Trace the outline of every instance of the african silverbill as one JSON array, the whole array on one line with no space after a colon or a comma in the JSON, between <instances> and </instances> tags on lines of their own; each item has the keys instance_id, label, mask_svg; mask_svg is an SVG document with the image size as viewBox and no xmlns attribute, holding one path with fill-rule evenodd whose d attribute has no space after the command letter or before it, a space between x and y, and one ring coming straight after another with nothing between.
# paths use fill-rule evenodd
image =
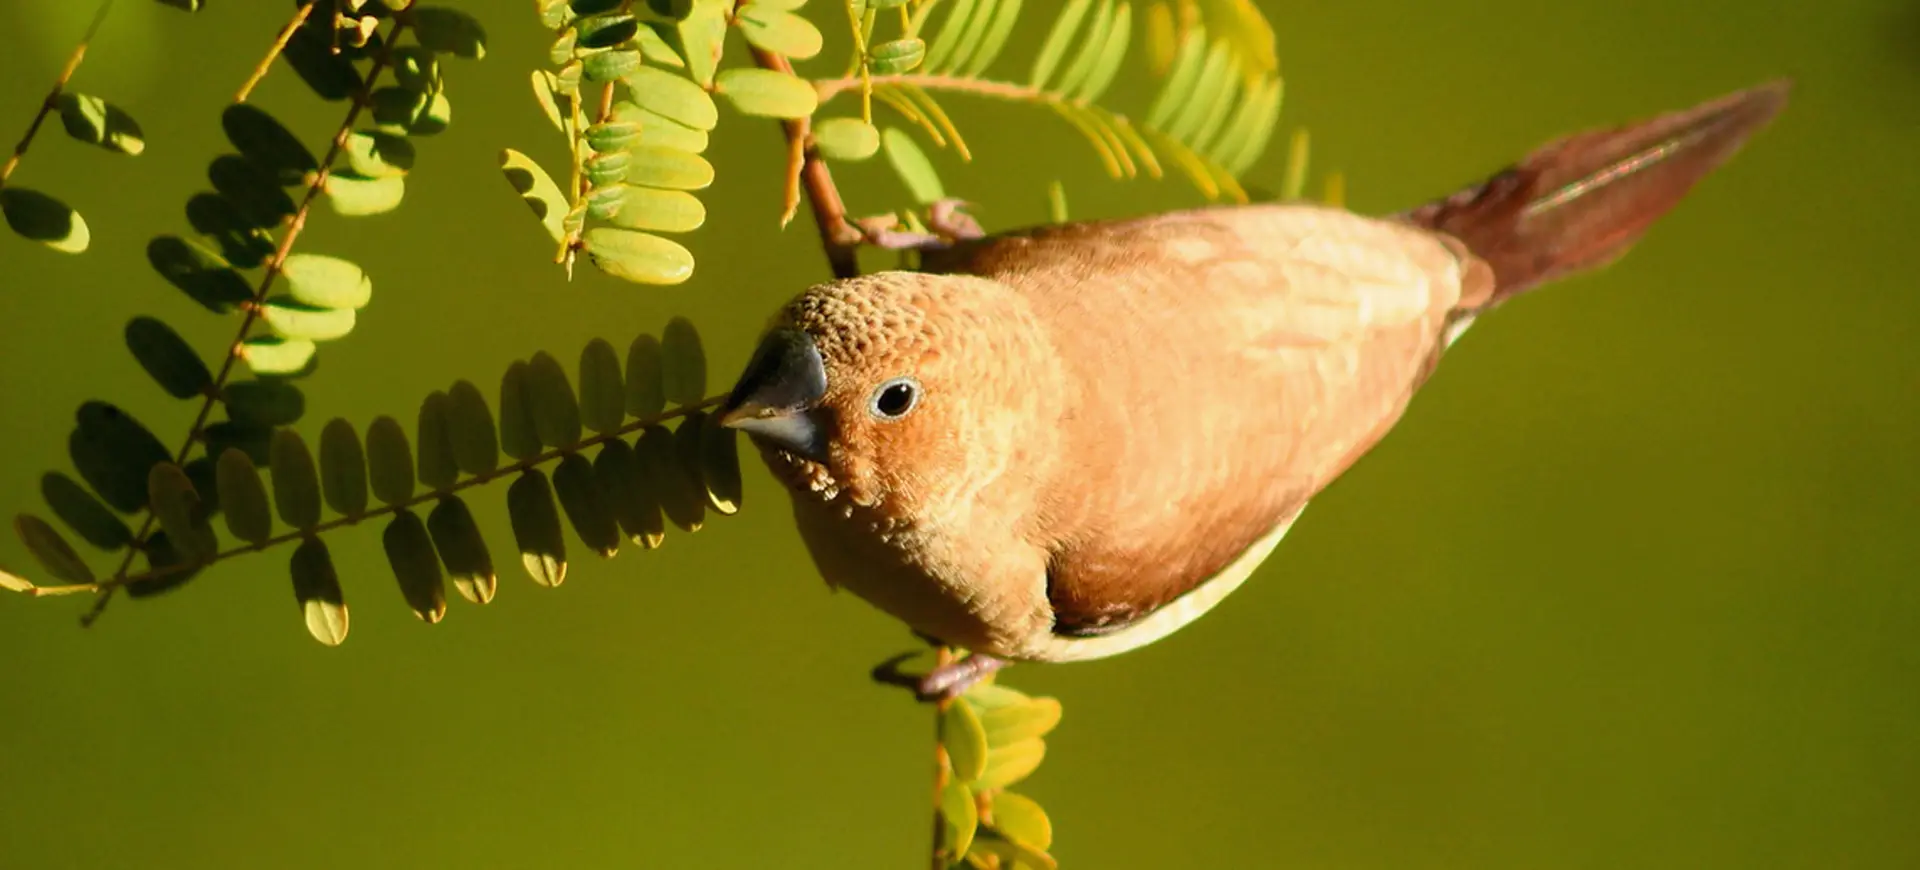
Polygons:
<instances>
[{"instance_id":1,"label":"african silverbill","mask_svg":"<svg viewBox=\"0 0 1920 870\"><path fill-rule=\"evenodd\" d=\"M1375 218L1305 202L1213 207L1137 218L1051 226L967 240L924 252L921 272L886 272L814 286L780 310L721 411L721 422L747 432L791 497L799 532L825 580L855 593L923 634L973 653L923 680L922 696L947 697L1006 661L1058 662L1106 657L1151 643L1194 621L1242 583L1273 549L1311 499L1386 435L1454 339L1485 312L1533 287L1611 262L1784 107L1789 84L1777 81L1635 124L1578 134L1544 146L1478 186L1396 215Z\"/></svg>"}]
</instances>

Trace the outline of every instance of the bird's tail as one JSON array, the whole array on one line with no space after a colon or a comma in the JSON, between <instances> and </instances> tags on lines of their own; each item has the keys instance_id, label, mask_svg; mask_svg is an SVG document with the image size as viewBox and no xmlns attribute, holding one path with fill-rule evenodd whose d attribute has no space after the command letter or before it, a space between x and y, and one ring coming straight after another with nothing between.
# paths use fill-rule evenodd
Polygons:
<instances>
[{"instance_id":1,"label":"bird's tail","mask_svg":"<svg viewBox=\"0 0 1920 870\"><path fill-rule=\"evenodd\" d=\"M1748 139L1776 116L1787 100L1790 82L1780 80L1718 98L1694 107L1610 129L1582 132L1543 146L1480 185L1397 215L1402 220L1451 235L1491 266L1495 279L1492 295L1475 308L1487 306L1559 277L1604 265L1625 253L1653 222L1673 208L1697 182L1733 155Z\"/></svg>"}]
</instances>

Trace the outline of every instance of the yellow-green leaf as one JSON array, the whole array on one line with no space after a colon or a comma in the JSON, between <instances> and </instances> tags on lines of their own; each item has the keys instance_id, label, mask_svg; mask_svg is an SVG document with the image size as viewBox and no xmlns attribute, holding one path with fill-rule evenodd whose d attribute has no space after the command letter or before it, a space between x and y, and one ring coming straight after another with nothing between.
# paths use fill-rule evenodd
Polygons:
<instances>
[{"instance_id":1,"label":"yellow-green leaf","mask_svg":"<svg viewBox=\"0 0 1920 870\"><path fill-rule=\"evenodd\" d=\"M855 162L868 159L878 152L880 145L880 132L876 127L862 119L849 117L838 117L820 120L812 128L815 144L827 159Z\"/></svg>"},{"instance_id":2,"label":"yellow-green leaf","mask_svg":"<svg viewBox=\"0 0 1920 870\"><path fill-rule=\"evenodd\" d=\"M292 429L283 428L275 431L271 444L271 470L274 498L281 520L294 529L307 529L319 523L321 512L321 488L313 459L303 439Z\"/></svg>"},{"instance_id":3,"label":"yellow-green leaf","mask_svg":"<svg viewBox=\"0 0 1920 870\"><path fill-rule=\"evenodd\" d=\"M352 173L368 178L379 178L403 176L413 167L416 157L414 146L407 138L379 131L356 131L349 136L344 150Z\"/></svg>"},{"instance_id":4,"label":"yellow-green leaf","mask_svg":"<svg viewBox=\"0 0 1920 870\"><path fill-rule=\"evenodd\" d=\"M306 339L292 339L275 336L261 336L249 339L242 343L239 353L256 375L291 376L307 373L314 366L317 348L313 341Z\"/></svg>"},{"instance_id":5,"label":"yellow-green leaf","mask_svg":"<svg viewBox=\"0 0 1920 870\"><path fill-rule=\"evenodd\" d=\"M643 129L638 123L611 120L589 126L584 133L590 147L599 152L620 151L638 142Z\"/></svg>"},{"instance_id":6,"label":"yellow-green leaf","mask_svg":"<svg viewBox=\"0 0 1920 870\"><path fill-rule=\"evenodd\" d=\"M1072 41L1093 0L1067 0L1055 22L1035 61L1029 80L1030 85L1036 89L1045 89Z\"/></svg>"},{"instance_id":7,"label":"yellow-green leaf","mask_svg":"<svg viewBox=\"0 0 1920 870\"><path fill-rule=\"evenodd\" d=\"M348 420L336 418L329 421L322 430L320 445L320 472L323 494L327 505L342 516L355 517L365 513L368 503L368 480L365 454L355 429Z\"/></svg>"},{"instance_id":8,"label":"yellow-green leaf","mask_svg":"<svg viewBox=\"0 0 1920 870\"><path fill-rule=\"evenodd\" d=\"M708 132L685 125L644 109L631 102L621 101L615 104L611 117L616 121L635 124L642 130L641 141L646 144L660 146L698 154L704 152L709 144L710 138Z\"/></svg>"},{"instance_id":9,"label":"yellow-green leaf","mask_svg":"<svg viewBox=\"0 0 1920 870\"><path fill-rule=\"evenodd\" d=\"M371 299L371 279L358 265L339 258L313 254L295 253L289 255L282 265L281 274L287 281L289 293L295 300L318 307L332 309L364 307Z\"/></svg>"},{"instance_id":10,"label":"yellow-green leaf","mask_svg":"<svg viewBox=\"0 0 1920 870\"><path fill-rule=\"evenodd\" d=\"M975 787L984 790L1005 788L1027 777L1039 766L1045 756L1045 743L1039 737L989 749L985 767L982 773L975 781Z\"/></svg>"},{"instance_id":11,"label":"yellow-green leaf","mask_svg":"<svg viewBox=\"0 0 1920 870\"><path fill-rule=\"evenodd\" d=\"M523 473L510 485L507 498L509 518L523 566L538 585L555 588L563 582L566 572L566 556L558 512L553 499L553 493L545 475L536 468Z\"/></svg>"},{"instance_id":12,"label":"yellow-green leaf","mask_svg":"<svg viewBox=\"0 0 1920 870\"><path fill-rule=\"evenodd\" d=\"M894 75L911 71L923 64L927 54L926 44L922 39L909 37L885 42L869 47L868 56L871 72L876 75Z\"/></svg>"},{"instance_id":13,"label":"yellow-green leaf","mask_svg":"<svg viewBox=\"0 0 1920 870\"><path fill-rule=\"evenodd\" d=\"M1045 735L1057 727L1062 715L1062 706L1057 699L1044 697L1030 699L1022 703L1006 705L980 711L980 719L989 745L995 747L1005 746Z\"/></svg>"},{"instance_id":14,"label":"yellow-green leaf","mask_svg":"<svg viewBox=\"0 0 1920 870\"><path fill-rule=\"evenodd\" d=\"M221 453L216 463L216 486L222 513L229 531L235 538L257 546L271 537L272 515L266 490L258 470L242 450L230 448Z\"/></svg>"},{"instance_id":15,"label":"yellow-green leaf","mask_svg":"<svg viewBox=\"0 0 1920 870\"><path fill-rule=\"evenodd\" d=\"M1037 802L1021 794L1003 791L994 796L991 827L1009 839L1042 851L1050 848L1053 838L1051 822L1044 810Z\"/></svg>"},{"instance_id":16,"label":"yellow-green leaf","mask_svg":"<svg viewBox=\"0 0 1920 870\"><path fill-rule=\"evenodd\" d=\"M940 730L941 743L947 754L955 780L965 783L979 779L986 767L988 752L987 738L979 717L971 705L964 703L950 703L942 714Z\"/></svg>"},{"instance_id":17,"label":"yellow-green leaf","mask_svg":"<svg viewBox=\"0 0 1920 870\"><path fill-rule=\"evenodd\" d=\"M28 550L53 578L74 584L89 584L94 582L93 572L77 553L53 527L36 516L22 513L15 517L14 526L17 535Z\"/></svg>"},{"instance_id":18,"label":"yellow-green leaf","mask_svg":"<svg viewBox=\"0 0 1920 870\"><path fill-rule=\"evenodd\" d=\"M86 250L90 242L90 230L79 213L58 199L31 189L12 186L0 189L0 213L15 232L24 237L65 253L78 253Z\"/></svg>"},{"instance_id":19,"label":"yellow-green leaf","mask_svg":"<svg viewBox=\"0 0 1920 870\"><path fill-rule=\"evenodd\" d=\"M342 216L364 216L385 213L398 207L404 197L405 187L403 178L399 176L367 177L345 172L335 172L328 175L325 185L325 191L335 212Z\"/></svg>"},{"instance_id":20,"label":"yellow-green leaf","mask_svg":"<svg viewBox=\"0 0 1920 870\"><path fill-rule=\"evenodd\" d=\"M939 797L939 814L943 829L941 840L942 853L950 861L954 861L967 854L975 838L978 827L978 810L972 790L962 781L951 781L943 788Z\"/></svg>"},{"instance_id":21,"label":"yellow-green leaf","mask_svg":"<svg viewBox=\"0 0 1920 870\"><path fill-rule=\"evenodd\" d=\"M566 236L563 220L569 208L569 201L549 175L532 159L514 149L504 149L500 156L500 164L507 180L533 211L556 243Z\"/></svg>"},{"instance_id":22,"label":"yellow-green leaf","mask_svg":"<svg viewBox=\"0 0 1920 870\"><path fill-rule=\"evenodd\" d=\"M889 163L909 190L915 201L921 204L929 204L946 198L944 188L930 160L908 132L899 128L889 127L882 132L882 141Z\"/></svg>"},{"instance_id":23,"label":"yellow-green leaf","mask_svg":"<svg viewBox=\"0 0 1920 870\"><path fill-rule=\"evenodd\" d=\"M684 76L656 68L644 66L635 70L624 79L630 90L634 101L641 107L688 126L702 130L712 130L718 122L717 109L710 95L698 84Z\"/></svg>"},{"instance_id":24,"label":"yellow-green leaf","mask_svg":"<svg viewBox=\"0 0 1920 870\"><path fill-rule=\"evenodd\" d=\"M810 21L786 11L770 8L766 3L750 3L738 9L737 22L748 42L761 49L795 59L805 60L816 56L823 46L823 35Z\"/></svg>"},{"instance_id":25,"label":"yellow-green leaf","mask_svg":"<svg viewBox=\"0 0 1920 870\"><path fill-rule=\"evenodd\" d=\"M613 49L589 53L582 60L582 71L584 80L595 82L607 82L618 81L631 75L643 67L642 52L629 49Z\"/></svg>"},{"instance_id":26,"label":"yellow-green leaf","mask_svg":"<svg viewBox=\"0 0 1920 870\"><path fill-rule=\"evenodd\" d=\"M282 378L241 381L228 384L222 393L229 418L239 424L261 428L291 424L304 414L304 394L292 383Z\"/></svg>"},{"instance_id":27,"label":"yellow-green leaf","mask_svg":"<svg viewBox=\"0 0 1920 870\"><path fill-rule=\"evenodd\" d=\"M623 166L625 181L640 186L678 190L694 190L703 189L711 184L714 178L713 165L698 154L661 145L639 145L619 155L625 158Z\"/></svg>"},{"instance_id":28,"label":"yellow-green leaf","mask_svg":"<svg viewBox=\"0 0 1920 870\"><path fill-rule=\"evenodd\" d=\"M411 511L403 509L396 512L384 531L382 538L384 550L404 598L417 617L430 624L439 622L445 615L444 579L431 537L423 522Z\"/></svg>"},{"instance_id":29,"label":"yellow-green leaf","mask_svg":"<svg viewBox=\"0 0 1920 870\"><path fill-rule=\"evenodd\" d=\"M324 543L318 538L310 537L303 540L292 555L290 568L296 599L301 606L305 624L311 636L326 646L337 646L347 637L349 626L349 614L331 557Z\"/></svg>"},{"instance_id":30,"label":"yellow-green leaf","mask_svg":"<svg viewBox=\"0 0 1920 870\"><path fill-rule=\"evenodd\" d=\"M595 266L608 274L636 283L660 285L681 284L691 276L694 264L691 252L677 243L659 236L637 231L598 226L585 234L585 249Z\"/></svg>"},{"instance_id":31,"label":"yellow-green leaf","mask_svg":"<svg viewBox=\"0 0 1920 870\"><path fill-rule=\"evenodd\" d=\"M697 197L683 191L656 189L629 185L619 190L614 213L608 218L614 225L630 229L659 232L690 232L704 225L707 210Z\"/></svg>"},{"instance_id":32,"label":"yellow-green leaf","mask_svg":"<svg viewBox=\"0 0 1920 870\"><path fill-rule=\"evenodd\" d=\"M366 459L373 495L387 505L396 505L410 500L415 488L414 470L408 437L399 423L392 417L382 415L374 419L369 425L366 435Z\"/></svg>"},{"instance_id":33,"label":"yellow-green leaf","mask_svg":"<svg viewBox=\"0 0 1920 870\"><path fill-rule=\"evenodd\" d=\"M791 119L809 116L818 107L818 92L809 82L794 75L773 70L741 67L720 71L715 80L715 91L727 98L736 110L748 115Z\"/></svg>"},{"instance_id":34,"label":"yellow-green leaf","mask_svg":"<svg viewBox=\"0 0 1920 870\"><path fill-rule=\"evenodd\" d=\"M287 296L275 296L262 304L260 310L261 317L275 332L286 338L324 341L337 339L349 333L355 325L356 317L353 309L330 309L304 303Z\"/></svg>"},{"instance_id":35,"label":"yellow-green leaf","mask_svg":"<svg viewBox=\"0 0 1920 870\"><path fill-rule=\"evenodd\" d=\"M486 34L480 22L469 13L453 8L433 6L413 6L411 12L416 37L422 45L434 51L474 60L483 58L486 52Z\"/></svg>"}]
</instances>

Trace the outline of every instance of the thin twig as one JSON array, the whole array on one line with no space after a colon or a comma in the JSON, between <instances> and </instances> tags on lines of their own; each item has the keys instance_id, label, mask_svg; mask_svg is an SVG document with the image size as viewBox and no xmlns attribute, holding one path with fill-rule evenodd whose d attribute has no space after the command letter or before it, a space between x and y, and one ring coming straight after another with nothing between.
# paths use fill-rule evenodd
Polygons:
<instances>
[{"instance_id":1,"label":"thin twig","mask_svg":"<svg viewBox=\"0 0 1920 870\"><path fill-rule=\"evenodd\" d=\"M243 84L235 96L235 103L245 103L253 90L268 73L273 63L283 52L293 36L308 19L313 9L322 0L308 0L296 10L293 16L280 31L268 51Z\"/></svg>"},{"instance_id":2,"label":"thin twig","mask_svg":"<svg viewBox=\"0 0 1920 870\"><path fill-rule=\"evenodd\" d=\"M201 436L207 421L238 361L243 344L258 319L261 308L302 230L313 205L323 191L332 166L344 150L360 113L370 104L373 86L390 62L393 46L408 24L398 20L379 50L328 150L308 186L300 205L290 220L273 256L268 263L252 299L247 305L235 338L228 346L224 361L206 394L184 441L173 457L175 464L182 464ZM82 626L91 626L111 601L114 591L126 582L127 572L140 546L129 548L110 581L104 584L93 606L81 619ZM145 542L157 521L149 510L134 540Z\"/></svg>"},{"instance_id":3,"label":"thin twig","mask_svg":"<svg viewBox=\"0 0 1920 870\"><path fill-rule=\"evenodd\" d=\"M944 841L945 826L942 811L942 799L948 783L950 763L944 745L945 711L954 699L941 699L935 703L935 740L934 753L935 769L933 795L933 822L931 848L932 870L945 870L952 862L945 853L947 845ZM941 645L936 648L934 667L936 671L949 665L954 661L954 652L949 646Z\"/></svg>"},{"instance_id":4,"label":"thin twig","mask_svg":"<svg viewBox=\"0 0 1920 870\"><path fill-rule=\"evenodd\" d=\"M800 151L801 159L798 166L789 168L788 185L793 185L795 177L806 193L830 267L837 278L855 278L859 273L856 251L863 234L846 219L846 210L828 167L811 142L811 118L803 117L782 122L789 149ZM757 48L752 51L756 64L762 68L792 75L793 70L787 57Z\"/></svg>"},{"instance_id":5,"label":"thin twig","mask_svg":"<svg viewBox=\"0 0 1920 870\"><path fill-rule=\"evenodd\" d=\"M871 76L871 87L896 86L915 86L931 90L966 92L982 96L1024 101L1075 102L1056 92L1021 84L960 76L912 73ZM822 105L844 92L864 87L860 77L845 77L836 79L814 80Z\"/></svg>"},{"instance_id":6,"label":"thin twig","mask_svg":"<svg viewBox=\"0 0 1920 870\"><path fill-rule=\"evenodd\" d=\"M114 577L94 584L70 587L54 587L63 593L91 589L104 592L132 583L148 581L188 570L203 568L227 559L264 550L394 513L486 484L505 476L523 472L608 441L622 437L660 423L720 404L727 398L724 394L632 422L610 432L596 434L564 447L557 447L456 483L443 489L432 490L352 516L344 516L316 525L293 530L259 543L236 547L204 560L160 566L138 575Z\"/></svg>"},{"instance_id":7,"label":"thin twig","mask_svg":"<svg viewBox=\"0 0 1920 870\"><path fill-rule=\"evenodd\" d=\"M102 0L81 40L74 49L48 94L41 104L23 136L4 165L0 167L0 187L4 187L7 180L19 165L48 115L55 111L66 86L81 64L90 43L104 22L115 0Z\"/></svg>"}]
</instances>

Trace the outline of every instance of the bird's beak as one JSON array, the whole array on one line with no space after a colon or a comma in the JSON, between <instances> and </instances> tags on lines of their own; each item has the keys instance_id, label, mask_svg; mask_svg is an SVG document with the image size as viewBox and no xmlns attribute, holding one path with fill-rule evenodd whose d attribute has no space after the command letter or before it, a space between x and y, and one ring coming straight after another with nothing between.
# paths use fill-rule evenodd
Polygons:
<instances>
[{"instance_id":1,"label":"bird's beak","mask_svg":"<svg viewBox=\"0 0 1920 870\"><path fill-rule=\"evenodd\" d=\"M826 394L827 380L823 361L812 338L800 330L782 327L767 333L717 417L721 425L742 430L757 440L815 462L826 463L828 428L820 403Z\"/></svg>"}]
</instances>

